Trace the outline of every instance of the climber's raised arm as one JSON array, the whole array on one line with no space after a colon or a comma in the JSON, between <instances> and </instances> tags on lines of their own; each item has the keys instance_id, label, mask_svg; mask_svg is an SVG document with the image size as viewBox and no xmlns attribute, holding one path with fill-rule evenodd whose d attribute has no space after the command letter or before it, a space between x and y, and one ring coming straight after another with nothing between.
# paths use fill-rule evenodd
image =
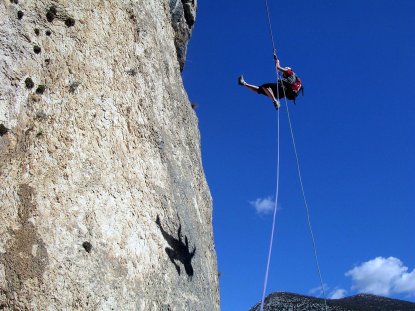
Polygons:
<instances>
[{"instance_id":1,"label":"climber's raised arm","mask_svg":"<svg viewBox=\"0 0 415 311\"><path fill-rule=\"evenodd\" d=\"M276 66L277 70L281 71L282 72L286 72L291 68L287 67L281 67L280 64L279 60L277 58L276 62Z\"/></svg>"}]
</instances>

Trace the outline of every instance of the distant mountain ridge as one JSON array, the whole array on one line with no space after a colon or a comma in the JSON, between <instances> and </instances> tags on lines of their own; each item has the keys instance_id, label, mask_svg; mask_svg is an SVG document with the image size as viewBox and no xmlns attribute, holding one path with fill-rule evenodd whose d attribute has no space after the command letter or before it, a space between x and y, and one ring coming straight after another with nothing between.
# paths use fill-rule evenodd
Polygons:
<instances>
[{"instance_id":1,"label":"distant mountain ridge","mask_svg":"<svg viewBox=\"0 0 415 311\"><path fill-rule=\"evenodd\" d=\"M360 294L340 299L327 299L327 311L415 311L415 303L368 294ZM271 293L265 300L264 311L318 311L325 310L324 299L283 292ZM250 311L260 311L260 302L253 307Z\"/></svg>"}]
</instances>

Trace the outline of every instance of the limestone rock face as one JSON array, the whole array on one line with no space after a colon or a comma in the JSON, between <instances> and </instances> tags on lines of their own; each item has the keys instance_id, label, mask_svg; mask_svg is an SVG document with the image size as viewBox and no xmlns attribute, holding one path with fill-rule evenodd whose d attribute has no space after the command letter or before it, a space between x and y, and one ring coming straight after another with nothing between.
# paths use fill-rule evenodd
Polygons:
<instances>
[{"instance_id":1,"label":"limestone rock face","mask_svg":"<svg viewBox=\"0 0 415 311\"><path fill-rule=\"evenodd\" d=\"M42 0L0 0L0 303L2 310L219 310L219 302L216 255L213 244L211 198L202 167L197 119L184 90L180 73L184 60L185 48L194 20L195 2L183 0L173 7L170 0L90 1ZM186 21L187 33L182 22Z\"/></svg>"}]
</instances>

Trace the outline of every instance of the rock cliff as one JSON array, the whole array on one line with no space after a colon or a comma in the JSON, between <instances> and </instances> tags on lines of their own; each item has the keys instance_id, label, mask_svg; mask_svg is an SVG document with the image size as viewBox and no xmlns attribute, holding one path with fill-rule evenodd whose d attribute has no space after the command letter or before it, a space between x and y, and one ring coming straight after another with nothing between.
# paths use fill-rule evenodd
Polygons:
<instances>
[{"instance_id":1,"label":"rock cliff","mask_svg":"<svg viewBox=\"0 0 415 311\"><path fill-rule=\"evenodd\" d=\"M216 256L213 243L211 201L202 166L197 118L190 104L181 79L187 44L195 19L196 2L189 0L69 1L63 0L0 0L0 304L0 309L13 310L219 310L219 300Z\"/></svg>"}]
</instances>

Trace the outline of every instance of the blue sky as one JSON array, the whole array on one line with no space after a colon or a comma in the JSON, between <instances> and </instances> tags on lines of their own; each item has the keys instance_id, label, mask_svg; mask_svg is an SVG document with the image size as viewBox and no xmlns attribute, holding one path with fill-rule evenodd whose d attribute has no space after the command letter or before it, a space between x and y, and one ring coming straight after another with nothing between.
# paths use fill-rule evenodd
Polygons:
<instances>
[{"instance_id":1,"label":"blue sky","mask_svg":"<svg viewBox=\"0 0 415 311\"><path fill-rule=\"evenodd\" d=\"M415 0L290 1L269 1L273 28L281 64L292 67L303 80L306 95L297 99L297 105L289 104L304 181L324 281L328 295L347 296L366 291L415 302L415 163L414 159L415 149L415 77ZM258 213L253 202L267 206L266 198L274 199L276 179L276 112L268 99L237 85L236 81L239 74L243 73L247 81L256 85L275 80L272 48L267 26L264 1L200 1L195 30L190 43L183 78L190 100L198 105L197 111L202 140L203 164L213 198L213 221L220 276L221 307L224 311L247 310L261 299L272 218L271 214ZM279 209L277 215L276 233L267 292L285 291L318 296L319 279L316 271L285 110L280 111L281 125L281 167Z\"/></svg>"}]
</instances>

